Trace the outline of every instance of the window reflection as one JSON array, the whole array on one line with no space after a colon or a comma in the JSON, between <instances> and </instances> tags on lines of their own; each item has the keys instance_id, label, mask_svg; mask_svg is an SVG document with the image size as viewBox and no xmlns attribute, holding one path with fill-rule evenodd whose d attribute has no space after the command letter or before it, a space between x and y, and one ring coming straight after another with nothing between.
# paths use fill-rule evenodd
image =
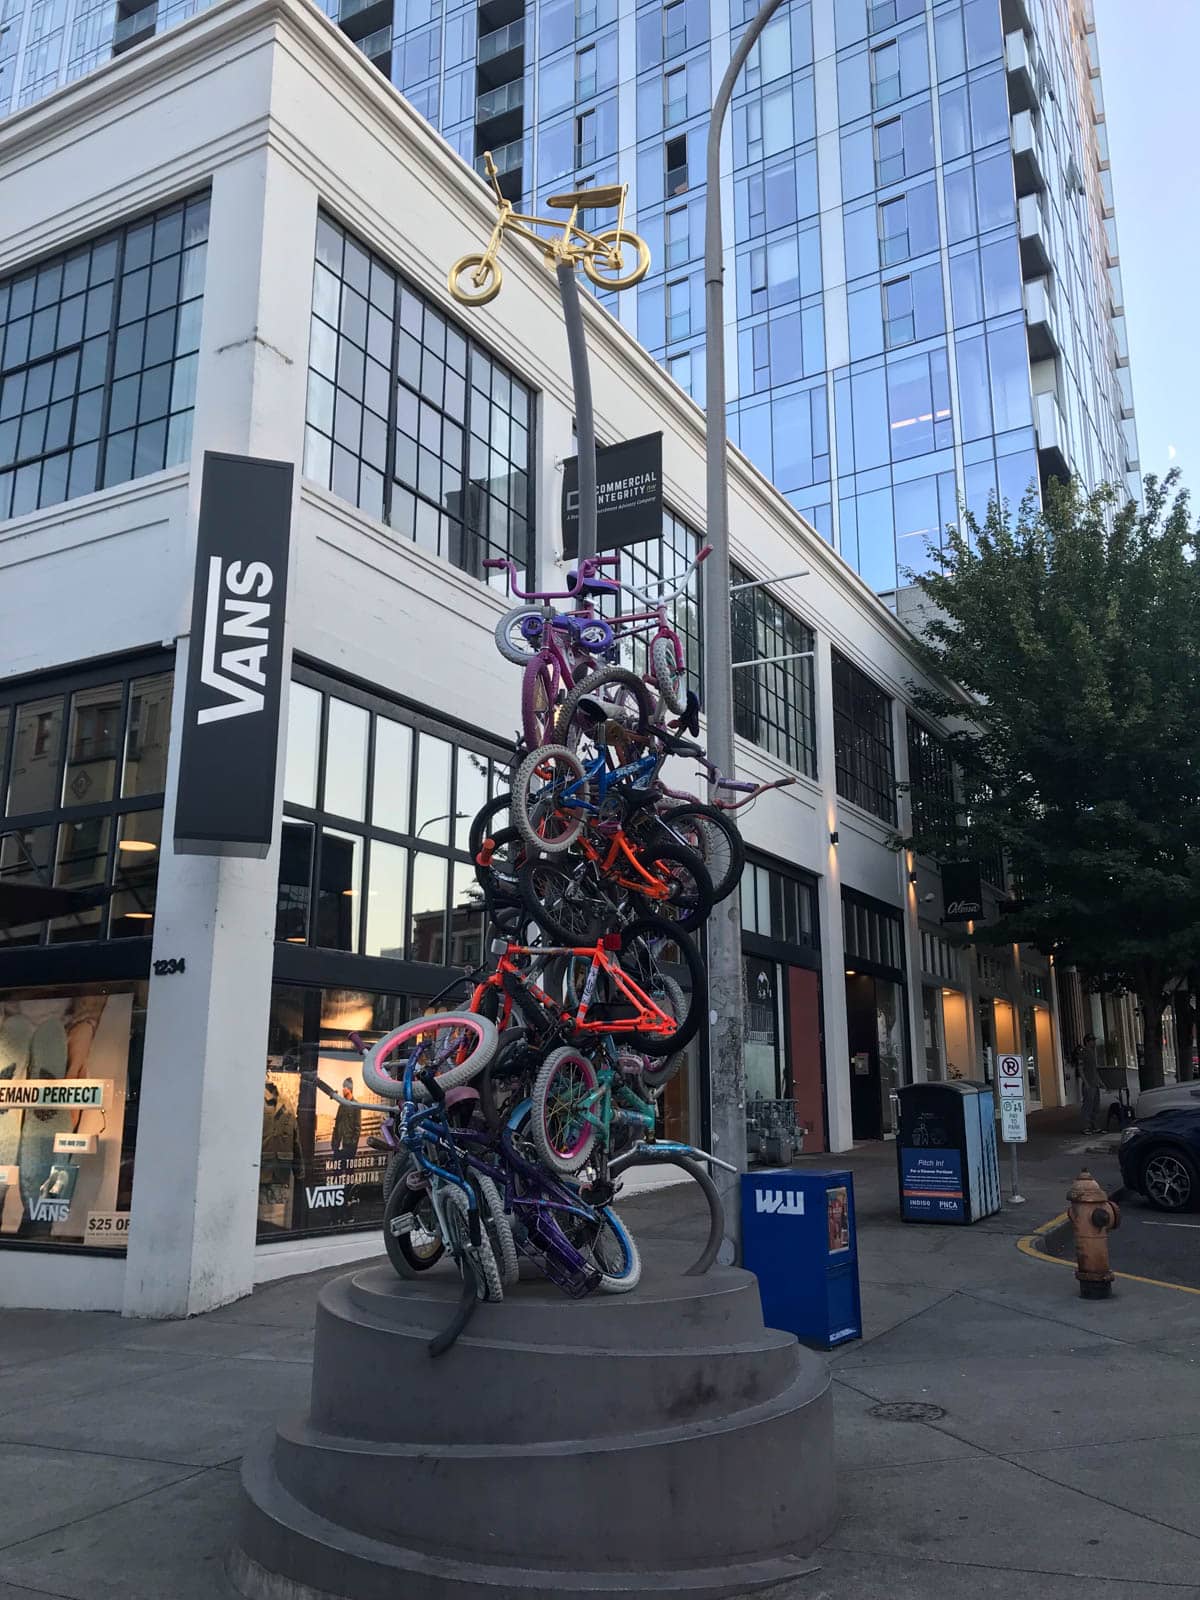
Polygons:
<instances>
[{"instance_id":1,"label":"window reflection","mask_svg":"<svg viewBox=\"0 0 1200 1600\"><path fill-rule=\"evenodd\" d=\"M111 904L109 929L110 937L142 937L152 933L159 859L161 851L162 811L142 811L119 818L113 894Z\"/></svg>"},{"instance_id":2,"label":"window reflection","mask_svg":"<svg viewBox=\"0 0 1200 1600\"><path fill-rule=\"evenodd\" d=\"M370 848L366 945L365 953L369 956L403 959L405 951L405 894L409 853L407 849L375 839Z\"/></svg>"},{"instance_id":3,"label":"window reflection","mask_svg":"<svg viewBox=\"0 0 1200 1600\"><path fill-rule=\"evenodd\" d=\"M63 698L56 696L17 707L8 790L8 814L12 816L48 811L56 806L58 795L57 781L63 722Z\"/></svg>"},{"instance_id":4,"label":"window reflection","mask_svg":"<svg viewBox=\"0 0 1200 1600\"><path fill-rule=\"evenodd\" d=\"M445 946L444 925L447 902L447 875L449 864L445 857L434 856L424 852L417 852L413 854L412 871L411 960L440 964L444 961Z\"/></svg>"},{"instance_id":5,"label":"window reflection","mask_svg":"<svg viewBox=\"0 0 1200 1600\"><path fill-rule=\"evenodd\" d=\"M411 767L413 736L411 727L380 716L376 721L372 820L376 826L399 832L409 832Z\"/></svg>"},{"instance_id":6,"label":"window reflection","mask_svg":"<svg viewBox=\"0 0 1200 1600\"><path fill-rule=\"evenodd\" d=\"M54 830L49 825L10 832L0 836L0 883L6 886L27 884L43 886L50 882ZM0 927L0 944L21 945L40 942L44 923L35 922L6 928Z\"/></svg>"},{"instance_id":7,"label":"window reflection","mask_svg":"<svg viewBox=\"0 0 1200 1600\"><path fill-rule=\"evenodd\" d=\"M289 685L284 793L284 800L309 809L316 807L320 733L321 695L314 689L294 682Z\"/></svg>"},{"instance_id":8,"label":"window reflection","mask_svg":"<svg viewBox=\"0 0 1200 1600\"><path fill-rule=\"evenodd\" d=\"M365 818L367 749L369 718L365 709L331 696L328 707L328 725L326 749L324 811L358 820Z\"/></svg>"},{"instance_id":9,"label":"window reflection","mask_svg":"<svg viewBox=\"0 0 1200 1600\"><path fill-rule=\"evenodd\" d=\"M106 879L108 851L112 820L109 816L76 820L66 820L59 826L57 859L54 878L55 887L82 889L102 886ZM100 937L104 907L96 906L50 921L50 942L65 942Z\"/></svg>"},{"instance_id":10,"label":"window reflection","mask_svg":"<svg viewBox=\"0 0 1200 1600\"><path fill-rule=\"evenodd\" d=\"M353 950L357 949L357 932L361 885L362 839L356 836L325 830L321 834L320 877L317 904L315 943L326 948Z\"/></svg>"},{"instance_id":11,"label":"window reflection","mask_svg":"<svg viewBox=\"0 0 1200 1600\"><path fill-rule=\"evenodd\" d=\"M454 829L454 844L457 849L467 850L471 820L487 801L489 790L488 774L489 764L487 758L464 748L460 748L457 757L457 776Z\"/></svg>"},{"instance_id":12,"label":"window reflection","mask_svg":"<svg viewBox=\"0 0 1200 1600\"><path fill-rule=\"evenodd\" d=\"M119 683L90 688L72 696L70 726L64 775L62 804L68 806L108 801L113 798L118 758L122 707L122 687Z\"/></svg>"},{"instance_id":13,"label":"window reflection","mask_svg":"<svg viewBox=\"0 0 1200 1600\"><path fill-rule=\"evenodd\" d=\"M172 701L173 673L166 671L132 681L130 688L128 725L126 735L121 793L126 798L163 793L165 788Z\"/></svg>"},{"instance_id":14,"label":"window reflection","mask_svg":"<svg viewBox=\"0 0 1200 1600\"><path fill-rule=\"evenodd\" d=\"M306 943L308 938L314 831L313 824L285 819L282 826L279 880L278 884L275 939L279 941L294 943Z\"/></svg>"},{"instance_id":15,"label":"window reflection","mask_svg":"<svg viewBox=\"0 0 1200 1600\"><path fill-rule=\"evenodd\" d=\"M447 843L450 835L450 773L451 747L448 743L429 734L421 733L418 743L418 775L413 833L426 843Z\"/></svg>"}]
</instances>

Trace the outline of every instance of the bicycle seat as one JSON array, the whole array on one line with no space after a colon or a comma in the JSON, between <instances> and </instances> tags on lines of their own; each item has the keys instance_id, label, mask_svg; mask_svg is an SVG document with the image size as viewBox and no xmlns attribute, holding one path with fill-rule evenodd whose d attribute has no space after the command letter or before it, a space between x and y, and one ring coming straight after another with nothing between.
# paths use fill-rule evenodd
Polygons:
<instances>
[{"instance_id":1,"label":"bicycle seat","mask_svg":"<svg viewBox=\"0 0 1200 1600\"><path fill-rule=\"evenodd\" d=\"M706 753L702 747L695 742L677 737L661 729L656 729L657 736L662 747L668 755L691 756L703 759Z\"/></svg>"},{"instance_id":2,"label":"bicycle seat","mask_svg":"<svg viewBox=\"0 0 1200 1600\"><path fill-rule=\"evenodd\" d=\"M585 580L576 588L577 572L572 571L567 574L567 582L574 595L614 596L621 594L620 585L614 580L594 576Z\"/></svg>"},{"instance_id":3,"label":"bicycle seat","mask_svg":"<svg viewBox=\"0 0 1200 1600\"><path fill-rule=\"evenodd\" d=\"M560 195L548 197L545 203L550 207L560 209L572 209L577 207L581 209L613 208L619 206L625 194L625 184L588 188Z\"/></svg>"}]
</instances>

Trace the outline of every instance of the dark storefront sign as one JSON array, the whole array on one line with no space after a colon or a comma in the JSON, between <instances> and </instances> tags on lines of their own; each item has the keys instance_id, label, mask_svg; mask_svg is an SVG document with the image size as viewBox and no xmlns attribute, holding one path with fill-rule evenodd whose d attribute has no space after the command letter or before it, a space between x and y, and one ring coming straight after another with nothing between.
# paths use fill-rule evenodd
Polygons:
<instances>
[{"instance_id":1,"label":"dark storefront sign","mask_svg":"<svg viewBox=\"0 0 1200 1600\"><path fill-rule=\"evenodd\" d=\"M980 867L978 862L942 863L941 870L944 909L943 920L947 922L965 922L979 919L983 912L983 904Z\"/></svg>"},{"instance_id":2,"label":"dark storefront sign","mask_svg":"<svg viewBox=\"0 0 1200 1600\"><path fill-rule=\"evenodd\" d=\"M263 857L270 847L274 819L277 742L284 668L283 645L293 478L292 464L206 452L200 510L179 786L175 822L175 850L186 853Z\"/></svg>"},{"instance_id":3,"label":"dark storefront sign","mask_svg":"<svg viewBox=\"0 0 1200 1600\"><path fill-rule=\"evenodd\" d=\"M662 434L658 432L597 449L597 546L599 550L620 548L661 537L663 510ZM572 559L578 552L579 509L578 457L569 457L564 463L562 502L562 524L565 556Z\"/></svg>"}]
</instances>

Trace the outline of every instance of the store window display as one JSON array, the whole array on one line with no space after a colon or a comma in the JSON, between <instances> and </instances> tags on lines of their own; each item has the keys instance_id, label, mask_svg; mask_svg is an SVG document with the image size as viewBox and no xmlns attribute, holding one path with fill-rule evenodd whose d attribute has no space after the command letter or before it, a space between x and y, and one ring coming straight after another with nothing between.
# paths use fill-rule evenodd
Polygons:
<instances>
[{"instance_id":1,"label":"store window display","mask_svg":"<svg viewBox=\"0 0 1200 1600\"><path fill-rule=\"evenodd\" d=\"M264 1099L258 1216L258 1241L318 1232L378 1226L382 1217L382 1177L392 1150L382 1136L383 1115L352 1103L375 1100L362 1081L360 1057L347 1038L352 1030L371 1043L405 1019L418 1000L337 988L314 988L276 984L273 993Z\"/></svg>"},{"instance_id":2,"label":"store window display","mask_svg":"<svg viewBox=\"0 0 1200 1600\"><path fill-rule=\"evenodd\" d=\"M146 984L46 988L0 993L0 1242L123 1249L126 1241L132 1189L136 1110L146 1003Z\"/></svg>"}]
</instances>

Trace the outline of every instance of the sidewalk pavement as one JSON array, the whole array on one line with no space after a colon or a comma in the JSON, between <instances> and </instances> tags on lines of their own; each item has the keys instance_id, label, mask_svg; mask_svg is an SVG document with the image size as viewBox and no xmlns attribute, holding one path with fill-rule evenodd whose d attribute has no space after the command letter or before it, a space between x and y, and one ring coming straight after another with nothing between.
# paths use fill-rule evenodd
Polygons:
<instances>
[{"instance_id":1,"label":"sidewalk pavement","mask_svg":"<svg viewBox=\"0 0 1200 1600\"><path fill-rule=\"evenodd\" d=\"M904 1226L896 1219L894 1146L863 1147L848 1156L805 1158L806 1164L849 1167L855 1175L865 1338L833 1353L841 1521L814 1574L778 1591L777 1600L988 1600L1200 1600L1200 1297L1122 1279L1110 1301L1082 1301L1068 1269L1019 1251L1016 1241L1063 1210L1065 1192L1084 1158L1108 1188L1116 1187L1115 1160L1083 1155L1088 1141L1054 1127L1053 1117L1035 1120L1021 1160L1025 1204L970 1228ZM332 1271L266 1285L245 1301L184 1323L146 1324L98 1314L0 1312L0 1600L230 1600L221 1561L235 1523L238 1460L245 1447L280 1414L306 1407L315 1295ZM687 1186L633 1197L621 1208L644 1247L648 1266L702 1229L693 1194Z\"/></svg>"}]
</instances>

